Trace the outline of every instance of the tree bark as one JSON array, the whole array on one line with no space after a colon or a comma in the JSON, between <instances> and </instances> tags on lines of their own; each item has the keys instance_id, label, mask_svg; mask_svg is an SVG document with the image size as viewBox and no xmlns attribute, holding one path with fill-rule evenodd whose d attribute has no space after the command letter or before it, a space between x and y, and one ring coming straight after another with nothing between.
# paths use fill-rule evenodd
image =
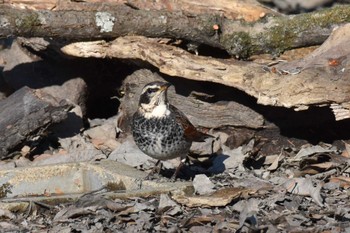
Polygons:
<instances>
[{"instance_id":1,"label":"tree bark","mask_svg":"<svg viewBox=\"0 0 350 233\"><path fill-rule=\"evenodd\" d=\"M330 34L333 28L350 21L350 6L336 7L315 12L293 16L285 16L275 17L267 16L262 20L252 23L245 23L235 20L227 19L222 16L209 14L192 15L180 14L176 12L169 12L162 10L150 10L134 9L125 5L110 6L107 10L75 11L68 10L62 11L32 10L11 8L5 5L0 5L0 37L15 36L60 38L74 40L112 39L127 35L140 35L148 37L162 37L183 39L196 42L225 50L230 54L237 57L246 58L253 54L268 53L277 54L289 49L317 44L321 44Z\"/></svg>"},{"instance_id":2,"label":"tree bark","mask_svg":"<svg viewBox=\"0 0 350 233\"><path fill-rule=\"evenodd\" d=\"M59 101L51 96L42 91L31 89L27 87L23 87L4 100L0 102L0 150L0 158L4 158L9 153L24 142L41 135L47 130L50 125L60 122L67 117L67 112L71 106L64 100Z\"/></svg>"},{"instance_id":3,"label":"tree bark","mask_svg":"<svg viewBox=\"0 0 350 233\"><path fill-rule=\"evenodd\" d=\"M134 36L130 37L122 37L110 42L101 41L74 43L63 47L62 51L67 54L79 57L117 58L128 59L140 59L148 62L158 68L161 72L171 76L177 76L199 81L205 81L218 83L233 87L243 91L252 96L256 97L259 104L285 107L300 110L306 109L310 106L315 105L323 106L335 103L342 105L349 110L350 104L350 83L347 78L350 71L347 65L338 67L345 72L339 72L337 80L331 79L334 76L333 71L326 70L328 69L327 57L322 60L324 66L314 67L309 67L297 74L293 75L283 75L277 72L270 71L268 67L264 70L262 65L250 62L239 61L232 59L217 59L194 55L176 47L160 43L160 40Z\"/></svg>"},{"instance_id":4,"label":"tree bark","mask_svg":"<svg viewBox=\"0 0 350 233\"><path fill-rule=\"evenodd\" d=\"M99 10L101 11L117 5L127 5L135 9L144 10L165 10L169 12L182 12L187 15L208 14L225 16L224 17L230 19L244 20L250 22L258 20L268 14L273 15L280 15L277 12L265 7L255 0L208 0L204 1L172 0L164 1L142 0L144 1L136 0L86 0L82 1L60 0L42 0L38 1L24 0L4 0L3 4L14 6L18 8L25 8L41 10L53 10L57 11L64 10L73 10L84 11Z\"/></svg>"}]
</instances>

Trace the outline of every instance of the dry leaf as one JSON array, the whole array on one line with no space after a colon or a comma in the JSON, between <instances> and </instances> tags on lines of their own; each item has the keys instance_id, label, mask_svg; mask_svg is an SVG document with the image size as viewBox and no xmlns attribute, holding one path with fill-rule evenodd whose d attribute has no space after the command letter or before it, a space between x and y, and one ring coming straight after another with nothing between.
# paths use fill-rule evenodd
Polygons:
<instances>
[{"instance_id":1,"label":"dry leaf","mask_svg":"<svg viewBox=\"0 0 350 233\"><path fill-rule=\"evenodd\" d=\"M221 206L225 206L230 203L235 199L246 193L250 192L251 190L243 188L234 188L230 187L232 188L226 188L219 190L215 192L210 195L206 195L200 196L192 195L185 196L187 195L174 195L173 197L178 203L191 207L206 207Z\"/></svg>"},{"instance_id":2,"label":"dry leaf","mask_svg":"<svg viewBox=\"0 0 350 233\"><path fill-rule=\"evenodd\" d=\"M312 146L304 148L301 149L294 158L291 159L291 161L301 161L304 157L317 153L321 153L336 152L336 149L334 148L329 148L329 149L321 147L322 146L317 145L316 146Z\"/></svg>"},{"instance_id":3,"label":"dry leaf","mask_svg":"<svg viewBox=\"0 0 350 233\"><path fill-rule=\"evenodd\" d=\"M350 157L350 145L348 143L344 143L345 147L345 148L342 153L342 156L348 158Z\"/></svg>"},{"instance_id":4,"label":"dry leaf","mask_svg":"<svg viewBox=\"0 0 350 233\"><path fill-rule=\"evenodd\" d=\"M219 215L204 215L196 217L193 217L181 227L191 228L191 230L193 226L200 226L205 225L209 223L218 222L224 222L225 218L222 215L218 214Z\"/></svg>"},{"instance_id":5,"label":"dry leaf","mask_svg":"<svg viewBox=\"0 0 350 233\"><path fill-rule=\"evenodd\" d=\"M301 172L300 172L299 176L302 176L306 174L319 174L323 172L327 171L333 168L339 168L345 166L349 163L349 159L340 155L336 153L317 153L309 157L303 159L300 163L300 168Z\"/></svg>"},{"instance_id":6,"label":"dry leaf","mask_svg":"<svg viewBox=\"0 0 350 233\"><path fill-rule=\"evenodd\" d=\"M244 148L240 147L234 149L230 149L230 148L224 145L222 145L222 154L215 157L214 161L213 162L213 166L208 169L209 172L216 174L221 173L226 170L234 169L239 168L240 170L244 170L243 165L242 166L244 159L250 154L248 153L243 153L243 149Z\"/></svg>"},{"instance_id":7,"label":"dry leaf","mask_svg":"<svg viewBox=\"0 0 350 233\"><path fill-rule=\"evenodd\" d=\"M267 165L271 165L276 159L277 158L280 156L276 154L272 155L268 155L264 157L264 163L262 164Z\"/></svg>"},{"instance_id":8,"label":"dry leaf","mask_svg":"<svg viewBox=\"0 0 350 233\"><path fill-rule=\"evenodd\" d=\"M254 198L252 199L247 200L249 201L244 201L244 206L242 210L240 211L239 222L239 227L241 228L244 224L247 219L249 219L250 220L252 225L256 227L257 225L257 220L256 215L259 211L259 207L258 206L260 202L258 199L254 199Z\"/></svg>"},{"instance_id":9,"label":"dry leaf","mask_svg":"<svg viewBox=\"0 0 350 233\"><path fill-rule=\"evenodd\" d=\"M303 168L299 175L301 175L310 174L308 175L318 174L323 171L326 171L335 166L333 162L323 162L325 163L313 164L309 165L307 168Z\"/></svg>"},{"instance_id":10,"label":"dry leaf","mask_svg":"<svg viewBox=\"0 0 350 233\"><path fill-rule=\"evenodd\" d=\"M334 177L330 178L329 182L336 183L340 183L340 187L344 188L346 189L350 187L350 177L340 176L336 177Z\"/></svg>"},{"instance_id":11,"label":"dry leaf","mask_svg":"<svg viewBox=\"0 0 350 233\"><path fill-rule=\"evenodd\" d=\"M321 206L323 206L323 201L321 196L320 193L322 186L321 182L318 182L314 181L310 178L293 178L288 180L282 185L289 193L305 196L311 196L316 203ZM316 186L314 186L314 183L316 183Z\"/></svg>"},{"instance_id":12,"label":"dry leaf","mask_svg":"<svg viewBox=\"0 0 350 233\"><path fill-rule=\"evenodd\" d=\"M202 195L213 193L215 191L214 188L215 186L206 175L202 174L198 174L200 175L196 175L193 181L193 185L196 193Z\"/></svg>"},{"instance_id":13,"label":"dry leaf","mask_svg":"<svg viewBox=\"0 0 350 233\"><path fill-rule=\"evenodd\" d=\"M273 171L277 169L279 164L279 162L282 156L282 153L280 154L276 157L272 163L267 169L269 171Z\"/></svg>"},{"instance_id":14,"label":"dry leaf","mask_svg":"<svg viewBox=\"0 0 350 233\"><path fill-rule=\"evenodd\" d=\"M158 210L159 213L164 213L165 211L168 215L173 216L181 212L181 209L179 205L174 201L166 194L161 194L159 203Z\"/></svg>"}]
</instances>

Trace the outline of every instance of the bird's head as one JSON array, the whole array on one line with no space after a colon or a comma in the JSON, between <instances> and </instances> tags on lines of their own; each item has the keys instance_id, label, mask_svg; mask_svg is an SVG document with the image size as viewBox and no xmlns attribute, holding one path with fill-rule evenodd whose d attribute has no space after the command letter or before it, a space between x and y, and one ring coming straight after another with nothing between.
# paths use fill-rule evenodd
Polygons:
<instances>
[{"instance_id":1,"label":"bird's head","mask_svg":"<svg viewBox=\"0 0 350 233\"><path fill-rule=\"evenodd\" d=\"M167 90L171 84L169 83L157 81L156 82L152 82L146 85L145 86L142 91L139 102L139 109L140 113L144 114L145 117L148 118L154 117L159 118L169 115L170 113L168 105L167 94Z\"/></svg>"}]
</instances>

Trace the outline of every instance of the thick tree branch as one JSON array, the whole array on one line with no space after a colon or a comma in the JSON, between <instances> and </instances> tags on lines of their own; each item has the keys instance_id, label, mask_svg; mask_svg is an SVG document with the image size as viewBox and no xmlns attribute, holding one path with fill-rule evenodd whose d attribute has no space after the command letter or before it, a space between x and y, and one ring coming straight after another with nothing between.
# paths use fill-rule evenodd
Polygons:
<instances>
[{"instance_id":1,"label":"thick tree branch","mask_svg":"<svg viewBox=\"0 0 350 233\"><path fill-rule=\"evenodd\" d=\"M350 21L350 6L336 7L316 12L294 16L267 17L263 20L253 23L244 23L214 15L188 15L163 11L150 10L150 11L133 9L124 5L117 5L110 7L108 11L41 11L13 9L0 4L0 37L13 36L41 37L62 38L72 40L111 39L127 35L142 35L148 37L163 37L184 39L197 42L211 46L224 49L232 55L239 57L248 57L253 54L266 53L278 53L288 49L322 43L329 35L334 27ZM214 29L213 25L219 25L219 30Z\"/></svg>"},{"instance_id":2,"label":"thick tree branch","mask_svg":"<svg viewBox=\"0 0 350 233\"><path fill-rule=\"evenodd\" d=\"M349 108L350 98L349 94L350 87L350 83L346 77L349 73L348 68L338 74L339 76L336 82L330 78L330 74L322 67L317 67L304 70L298 74L294 75L281 75L276 73L265 71L262 66L254 63L238 61L231 59L227 60L202 57L196 56L178 48L160 43L155 39L133 36L135 37L122 37L110 42L101 41L78 43L74 43L61 49L64 53L79 57L94 57L105 58L103 57L130 59L140 59L146 61L159 68L160 72L173 76L179 76L194 80L207 81L214 82L237 88L257 98L258 103L266 105L292 107L296 109L304 109L312 105L328 105L332 103L337 103Z\"/></svg>"},{"instance_id":3,"label":"thick tree branch","mask_svg":"<svg viewBox=\"0 0 350 233\"><path fill-rule=\"evenodd\" d=\"M221 15L229 19L245 20L245 21L250 22L258 20L268 14L273 15L279 15L279 13L261 5L255 0L213 0L199 1L177 0L160 1L146 0L141 1L139 0L86 0L82 1L60 0L42 0L38 1L18 0L3 0L5 4L20 8L24 8L45 10L70 10L85 11L98 10L102 11L119 4L126 4L136 9L145 10L165 10L169 12L181 12L187 15L208 14L217 15Z\"/></svg>"}]
</instances>

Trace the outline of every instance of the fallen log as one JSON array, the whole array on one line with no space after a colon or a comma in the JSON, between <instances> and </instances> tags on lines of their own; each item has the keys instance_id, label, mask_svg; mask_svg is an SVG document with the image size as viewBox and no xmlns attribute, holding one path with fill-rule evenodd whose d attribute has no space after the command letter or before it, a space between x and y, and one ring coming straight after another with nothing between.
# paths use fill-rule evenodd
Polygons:
<instances>
[{"instance_id":1,"label":"fallen log","mask_svg":"<svg viewBox=\"0 0 350 233\"><path fill-rule=\"evenodd\" d=\"M182 12L187 15L208 14L217 15L221 15L229 19L244 20L250 22L258 20L268 14L273 15L280 15L277 12L265 7L255 0L247 0L243 1L239 0L222 0L190 1L186 0L166 1L161 1L145 0L141 1L137 0L87 0L81 1L59 0L42 0L38 1L18 0L3 0L4 4L13 6L17 8L24 8L40 10L51 10L60 11L65 10L86 11L107 9L117 5L128 5L135 9L142 10L166 10L170 12Z\"/></svg>"},{"instance_id":2,"label":"fallen log","mask_svg":"<svg viewBox=\"0 0 350 233\"><path fill-rule=\"evenodd\" d=\"M329 64L328 59L334 56L341 56L338 54L325 53L321 60L320 56L317 60L323 62L317 66L311 66L301 70L293 75L284 74L277 72L278 68L266 67L256 63L239 61L232 59L218 59L200 56L196 56L179 48L161 43L156 39L134 36L128 37L122 37L110 42L101 41L73 43L62 48L63 52L70 55L80 57L116 58L127 59L139 59L148 62L159 69L159 71L170 76L183 77L192 80L214 82L237 88L256 98L259 104L292 108L296 110L304 110L311 106L329 106L333 104L341 105L345 110L350 108L350 95L349 97L350 83L348 78L350 71L347 59L343 60L336 68L337 74L333 69L329 69ZM344 44L350 40L350 36L345 39L337 43L333 42L333 46L341 46L338 48L344 48ZM345 29L334 31L337 37L343 35L349 25ZM342 49L342 56L349 54L348 49ZM342 119L350 118L350 113L347 117L342 116ZM337 31L341 34L337 36Z\"/></svg>"},{"instance_id":3,"label":"fallen log","mask_svg":"<svg viewBox=\"0 0 350 233\"><path fill-rule=\"evenodd\" d=\"M34 90L27 87L23 87L8 97L0 102L0 158L4 158L11 152L15 150L25 142L27 142L45 133L50 125L57 123L63 120L67 117L67 112L71 106L64 100L58 100L41 90Z\"/></svg>"},{"instance_id":4,"label":"fallen log","mask_svg":"<svg viewBox=\"0 0 350 233\"><path fill-rule=\"evenodd\" d=\"M289 49L321 44L330 34L334 27L350 22L350 6L336 7L320 11L293 16L266 17L253 23L243 23L237 20L228 19L221 16L209 14L189 15L161 10L148 10L134 9L125 5L116 5L107 9L86 11L68 10L56 11L19 9L13 8L0 4L0 37L18 36L31 37L49 37L55 39L65 39L77 41L99 39L113 39L117 37L129 35L140 35L148 37L158 37L182 39L199 43L226 50L231 55L245 59L253 54L267 53L278 54Z\"/></svg>"}]
</instances>

